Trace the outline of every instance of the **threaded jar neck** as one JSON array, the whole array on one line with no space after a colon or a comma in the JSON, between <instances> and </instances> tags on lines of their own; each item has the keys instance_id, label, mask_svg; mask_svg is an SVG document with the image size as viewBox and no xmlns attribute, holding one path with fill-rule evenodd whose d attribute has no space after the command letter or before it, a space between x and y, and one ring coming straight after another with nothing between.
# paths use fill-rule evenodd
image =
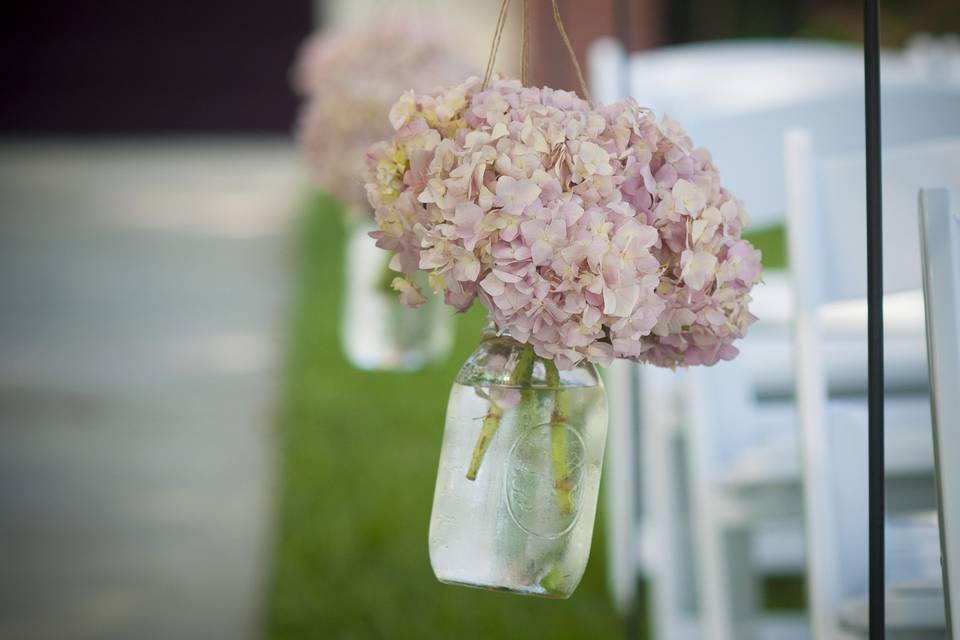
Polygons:
<instances>
[{"instance_id":1,"label":"threaded jar neck","mask_svg":"<svg viewBox=\"0 0 960 640\"><path fill-rule=\"evenodd\" d=\"M503 329L499 329L491 313L488 313L481 334L481 340L484 341L499 337L505 337L512 338L509 330Z\"/></svg>"}]
</instances>

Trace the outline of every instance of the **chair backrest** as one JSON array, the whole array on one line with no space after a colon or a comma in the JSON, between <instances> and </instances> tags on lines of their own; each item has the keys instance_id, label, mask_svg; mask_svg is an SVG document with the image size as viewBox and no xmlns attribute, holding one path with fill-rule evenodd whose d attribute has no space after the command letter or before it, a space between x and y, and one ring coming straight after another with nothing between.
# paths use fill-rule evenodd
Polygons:
<instances>
[{"instance_id":1,"label":"chair backrest","mask_svg":"<svg viewBox=\"0 0 960 640\"><path fill-rule=\"evenodd\" d=\"M845 595L844 571L838 570L837 559L846 547L844 531L838 530L836 485L838 468L830 452L836 443L828 423L828 387L819 310L828 302L865 297L865 165L862 152L837 156L819 156L814 153L814 138L808 131L792 130L784 138L788 243L794 306L793 331L794 335L795 393L803 454L804 497L808 552L808 577L811 623L815 637L829 637L835 628L837 607ZM960 138L886 148L883 155L885 263L897 264L888 276L887 291L920 286L919 245L914 215L904 215L902 202L930 180L942 180L951 185L959 179Z\"/></svg>"},{"instance_id":2,"label":"chair backrest","mask_svg":"<svg viewBox=\"0 0 960 640\"><path fill-rule=\"evenodd\" d=\"M818 101L830 96L853 95L863 96L863 65L862 48L858 45L813 40L747 39L743 40L722 40L666 47L631 54L629 72L632 95L643 104L692 124L704 120L724 120L747 113ZM904 87L958 85L950 59L936 65L927 64L929 56L924 51L911 49L904 52L885 51L882 55L881 73L884 91Z\"/></svg>"},{"instance_id":3,"label":"chair backrest","mask_svg":"<svg viewBox=\"0 0 960 640\"><path fill-rule=\"evenodd\" d=\"M591 94L594 101L603 104L607 104L621 100L626 96L628 90L626 69L627 62L626 53L621 43L617 39L610 37L602 37L591 43L587 53L587 68Z\"/></svg>"},{"instance_id":4,"label":"chair backrest","mask_svg":"<svg viewBox=\"0 0 960 640\"><path fill-rule=\"evenodd\" d=\"M921 189L919 200L919 216L923 254L923 271L934 440L938 493L940 534L947 623L953 638L960 638L960 469L956 457L960 451L960 338L960 214L951 210L948 189Z\"/></svg>"},{"instance_id":5,"label":"chair backrest","mask_svg":"<svg viewBox=\"0 0 960 640\"><path fill-rule=\"evenodd\" d=\"M813 138L809 133L794 131L787 135L785 143L788 162L788 179L794 181L793 197L788 204L788 227L791 237L791 255L800 261L793 280L807 280L807 287L800 287L797 303L817 306L827 302L863 298L866 294L866 243L865 158L863 152L818 158L813 149ZM919 289L922 284L917 222L914 212L917 191L923 186L936 184L960 191L960 136L899 146L887 146L883 153L883 193L884 293ZM950 118L960 124L960 109Z\"/></svg>"},{"instance_id":6,"label":"chair backrest","mask_svg":"<svg viewBox=\"0 0 960 640\"><path fill-rule=\"evenodd\" d=\"M686 126L695 144L709 149L720 172L724 185L744 201L756 225L763 226L783 221L786 209L782 140L786 131L793 128L807 130L816 143L818 154L831 155L851 153L864 149L863 92L853 92L741 115L727 119L695 121ZM883 141L885 145L898 145L951 135L960 135L960 92L927 87L885 90L882 107L884 122Z\"/></svg>"},{"instance_id":7,"label":"chair backrest","mask_svg":"<svg viewBox=\"0 0 960 640\"><path fill-rule=\"evenodd\" d=\"M808 42L747 41L712 43L665 48L629 56L627 84L619 79L625 74L622 50L609 42L598 43L589 60L592 91L601 102L622 98L624 83L640 103L675 118L687 129L696 145L710 149L726 186L744 200L757 227L783 222L788 202L784 168L784 132L793 127L803 127L816 142L818 151L829 155L848 155L864 148L862 55L857 47ZM884 54L884 143L896 145L960 133L960 86L919 71L916 65L898 54ZM707 438L703 471L706 476L735 455L743 441L750 441L751 427L723 439ZM747 389L752 383L745 367L718 368ZM817 389L826 378L814 374L805 386ZM813 493L829 493L833 486L826 484ZM863 245L864 232L848 243ZM812 170L804 174L811 187L814 183ZM825 444L819 450L826 453L832 449ZM756 340L759 326L751 333Z\"/></svg>"},{"instance_id":8,"label":"chair backrest","mask_svg":"<svg viewBox=\"0 0 960 640\"><path fill-rule=\"evenodd\" d=\"M864 148L862 54L859 47L812 41L755 40L751 41L725 41L670 47L631 55L629 64L630 92L640 103L681 122L696 144L710 150L727 187L745 202L756 226L767 226L784 221L785 201L781 139L788 128L801 128L811 132L821 153L840 154ZM882 59L883 87L884 143L895 144L960 133L960 85L932 76L906 54L886 53Z\"/></svg>"}]
</instances>

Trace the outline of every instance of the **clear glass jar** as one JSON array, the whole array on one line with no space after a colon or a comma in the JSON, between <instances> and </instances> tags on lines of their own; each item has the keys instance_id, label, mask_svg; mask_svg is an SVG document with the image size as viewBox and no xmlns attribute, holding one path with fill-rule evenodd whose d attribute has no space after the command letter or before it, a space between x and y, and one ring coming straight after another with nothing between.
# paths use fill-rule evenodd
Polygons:
<instances>
[{"instance_id":1,"label":"clear glass jar","mask_svg":"<svg viewBox=\"0 0 960 640\"><path fill-rule=\"evenodd\" d=\"M601 379L593 365L586 362L569 371L558 371L553 362L536 357L531 348L506 335L496 335L489 326L483 341L461 369L450 393L429 533L430 560L436 576L442 582L554 598L568 598L578 585L587 563L593 530L607 427L607 401Z\"/></svg>"},{"instance_id":2,"label":"clear glass jar","mask_svg":"<svg viewBox=\"0 0 960 640\"><path fill-rule=\"evenodd\" d=\"M440 297L432 294L425 281L418 283L427 297L426 303L417 309L410 309L400 305L398 293L389 288L393 278L400 275L388 268L389 254L375 246L375 241L367 234L376 228L369 224L356 224L350 229L345 254L345 285L341 333L343 348L348 360L358 368L372 370L416 370L430 363L444 359L448 354L452 343L453 323L452 313Z\"/></svg>"}]
</instances>

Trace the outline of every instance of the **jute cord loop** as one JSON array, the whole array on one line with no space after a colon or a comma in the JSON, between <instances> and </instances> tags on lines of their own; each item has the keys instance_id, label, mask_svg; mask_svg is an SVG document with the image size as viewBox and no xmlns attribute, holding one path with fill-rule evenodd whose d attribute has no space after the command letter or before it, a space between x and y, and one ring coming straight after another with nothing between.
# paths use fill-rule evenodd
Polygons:
<instances>
[{"instance_id":1,"label":"jute cord loop","mask_svg":"<svg viewBox=\"0 0 960 640\"><path fill-rule=\"evenodd\" d=\"M571 60L584 97L592 107L593 103L580 65L563 23L557 0L551 0L553 16L555 24ZM493 76L497 54L499 49L509 10L510 0L502 0L493 39L483 80L482 88L486 89ZM521 40L521 81L524 86L528 86L529 78L530 40L529 0L523 0L522 11Z\"/></svg>"}]
</instances>

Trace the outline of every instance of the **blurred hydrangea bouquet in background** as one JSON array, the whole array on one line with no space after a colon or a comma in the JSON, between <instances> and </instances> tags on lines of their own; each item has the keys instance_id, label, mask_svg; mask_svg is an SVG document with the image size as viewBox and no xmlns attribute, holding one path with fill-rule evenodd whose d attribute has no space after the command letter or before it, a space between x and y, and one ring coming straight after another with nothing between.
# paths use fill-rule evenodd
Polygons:
<instances>
[{"instance_id":1,"label":"blurred hydrangea bouquet in background","mask_svg":"<svg viewBox=\"0 0 960 640\"><path fill-rule=\"evenodd\" d=\"M389 258L377 251L368 235L373 217L362 184L365 151L370 144L393 133L387 114L397 95L409 90L421 91L458 81L475 70L460 54L451 34L453 30L408 19L372 22L354 28L328 29L313 36L303 45L292 72L293 86L305 99L297 127L297 137L316 187L333 197L348 215L349 236L347 241L345 270L346 284L340 335L346 356L358 368L381 370L414 370L445 357L452 342L452 320L439 299L431 300L426 309L413 311L398 304L393 290L404 292L404 300L428 301L387 267Z\"/></svg>"},{"instance_id":2,"label":"blurred hydrangea bouquet in background","mask_svg":"<svg viewBox=\"0 0 960 640\"><path fill-rule=\"evenodd\" d=\"M355 216L370 217L361 177L364 166L364 153L370 144L391 135L392 129L386 114L399 95L408 90L421 92L460 81L475 71L475 66L467 62L459 52L449 30L410 20L392 20L318 32L304 43L292 70L292 82L296 91L306 99L297 124L297 136L315 182L320 188L332 195Z\"/></svg>"}]
</instances>

